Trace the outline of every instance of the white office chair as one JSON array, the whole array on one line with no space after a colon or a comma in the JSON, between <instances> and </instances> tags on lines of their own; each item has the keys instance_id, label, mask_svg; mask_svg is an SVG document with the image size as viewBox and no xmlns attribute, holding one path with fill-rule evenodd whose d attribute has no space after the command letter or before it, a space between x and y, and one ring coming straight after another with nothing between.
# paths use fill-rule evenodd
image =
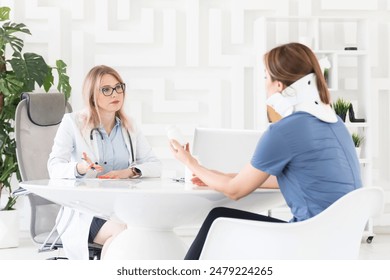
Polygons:
<instances>
[{"instance_id":1,"label":"white office chair","mask_svg":"<svg viewBox=\"0 0 390 280\"><path fill-rule=\"evenodd\" d=\"M63 94L57 93L23 93L21 100L17 107L15 115L15 137L17 148L17 157L19 169L22 181L44 179L49 178L47 167L47 163L58 127L63 118L64 113L73 111L70 104L66 102ZM61 206L36 195L29 193L27 195L30 203L31 209L30 234L33 242L40 246L38 252L43 252L62 248L62 243L56 230L56 218ZM101 249L101 246L96 244L89 244L90 259L99 258Z\"/></svg>"},{"instance_id":2,"label":"white office chair","mask_svg":"<svg viewBox=\"0 0 390 280\"><path fill-rule=\"evenodd\" d=\"M212 225L208 234L200 259L291 259L358 259L360 246L365 227L369 218L379 215L383 211L384 199L384 193L382 189L377 187L365 187L353 191L342 197L325 210L316 216L305 221L293 223L272 223L226 218L218 218Z\"/></svg>"}]
</instances>

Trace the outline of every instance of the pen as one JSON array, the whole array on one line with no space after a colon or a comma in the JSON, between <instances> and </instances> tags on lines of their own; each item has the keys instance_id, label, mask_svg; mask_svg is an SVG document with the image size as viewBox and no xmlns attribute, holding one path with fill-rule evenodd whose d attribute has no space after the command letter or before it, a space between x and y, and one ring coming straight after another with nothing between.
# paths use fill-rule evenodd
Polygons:
<instances>
[{"instance_id":1,"label":"pen","mask_svg":"<svg viewBox=\"0 0 390 280\"><path fill-rule=\"evenodd\" d=\"M93 163L90 163L89 167L91 170L95 171L96 169L93 165ZM89 163L85 158L80 158L87 163Z\"/></svg>"},{"instance_id":2,"label":"pen","mask_svg":"<svg viewBox=\"0 0 390 280\"><path fill-rule=\"evenodd\" d=\"M171 178L173 181L178 182L185 182L185 178Z\"/></svg>"}]
</instances>

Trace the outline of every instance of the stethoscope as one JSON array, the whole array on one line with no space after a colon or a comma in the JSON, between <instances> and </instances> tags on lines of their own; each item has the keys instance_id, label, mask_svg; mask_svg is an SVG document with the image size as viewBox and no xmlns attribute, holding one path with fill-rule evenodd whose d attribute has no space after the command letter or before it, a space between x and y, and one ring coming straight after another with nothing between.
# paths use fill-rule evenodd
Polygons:
<instances>
[{"instance_id":1,"label":"stethoscope","mask_svg":"<svg viewBox=\"0 0 390 280\"><path fill-rule=\"evenodd\" d=\"M129 132L126 129L129 138L130 148L131 158L132 160L130 166L132 166L135 162L133 148L132 140ZM90 140L93 141L93 132L96 131L98 132L100 136L102 141L102 145L104 145L104 138L103 133L98 129L100 128L93 128L90 133ZM104 152L104 148L102 149L103 157L103 163L106 164L108 163L105 160ZM96 161L95 164L98 164Z\"/></svg>"}]
</instances>

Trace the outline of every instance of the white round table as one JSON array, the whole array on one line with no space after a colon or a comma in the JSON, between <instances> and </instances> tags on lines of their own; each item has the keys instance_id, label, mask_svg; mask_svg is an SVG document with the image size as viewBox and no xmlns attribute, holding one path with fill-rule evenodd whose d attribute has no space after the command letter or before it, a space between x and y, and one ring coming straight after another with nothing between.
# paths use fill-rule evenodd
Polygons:
<instances>
[{"instance_id":1,"label":"white round table","mask_svg":"<svg viewBox=\"0 0 390 280\"><path fill-rule=\"evenodd\" d=\"M73 208L79 211L91 214L102 218L119 220L127 224L127 229L120 234L114 239L105 255L105 259L183 259L187 249L184 243L172 230L177 227L200 225L211 209L215 207L222 206L257 212L262 212L283 204L284 200L279 190L271 189L259 189L247 196L237 201L232 201L220 193L206 188L199 188L189 183L176 182L170 179L152 178L146 179L113 180L89 179L80 180L60 179L40 180L21 182L20 186L33 193L59 204Z\"/></svg>"}]
</instances>

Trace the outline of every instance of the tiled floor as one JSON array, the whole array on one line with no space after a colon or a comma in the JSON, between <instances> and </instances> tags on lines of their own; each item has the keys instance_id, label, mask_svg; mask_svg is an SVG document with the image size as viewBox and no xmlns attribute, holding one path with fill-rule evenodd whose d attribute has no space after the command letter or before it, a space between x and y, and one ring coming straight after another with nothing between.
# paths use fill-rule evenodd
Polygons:
<instances>
[{"instance_id":1,"label":"tiled floor","mask_svg":"<svg viewBox=\"0 0 390 280\"><path fill-rule=\"evenodd\" d=\"M27 232L23 232L21 235L19 247L18 248L0 249L0 260L42 260L58 256L63 256L63 251L61 250L51 252L39 253L37 252L37 248L32 242L29 237ZM374 229L375 235L376 234L371 244L366 243L362 243L360 253L360 259L365 260L390 260L390 227L377 227Z\"/></svg>"}]
</instances>

